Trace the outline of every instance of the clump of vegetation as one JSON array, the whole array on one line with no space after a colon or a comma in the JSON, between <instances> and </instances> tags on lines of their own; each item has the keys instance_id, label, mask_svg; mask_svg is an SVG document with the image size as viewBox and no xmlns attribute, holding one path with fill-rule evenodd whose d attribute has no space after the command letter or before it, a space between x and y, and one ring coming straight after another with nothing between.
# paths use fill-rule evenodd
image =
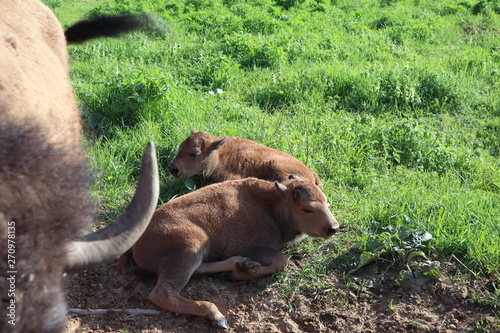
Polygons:
<instances>
[{"instance_id":1,"label":"clump of vegetation","mask_svg":"<svg viewBox=\"0 0 500 333\"><path fill-rule=\"evenodd\" d=\"M426 277L434 279L441 277L439 269L439 261L434 261L429 259L426 252L429 252L429 244L432 239L432 235L427 232L418 232L412 228L402 227L387 227L383 232L374 235L370 234L363 236L355 246L353 250L359 253L359 259L351 263L355 267L347 273L348 276L356 274L360 269L370 265L376 265L378 274L371 279L371 287L377 287L383 280L387 279L384 272L391 270L395 270L399 273L399 277L395 280L406 290L412 290L416 281L421 280L427 281Z\"/></svg>"}]
</instances>

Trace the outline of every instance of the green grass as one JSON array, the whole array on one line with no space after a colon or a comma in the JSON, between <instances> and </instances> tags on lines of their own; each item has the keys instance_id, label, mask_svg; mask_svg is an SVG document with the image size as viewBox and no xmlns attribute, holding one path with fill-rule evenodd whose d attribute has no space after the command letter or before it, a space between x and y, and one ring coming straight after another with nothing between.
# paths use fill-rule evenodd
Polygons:
<instances>
[{"instance_id":1,"label":"green grass","mask_svg":"<svg viewBox=\"0 0 500 333\"><path fill-rule=\"evenodd\" d=\"M500 3L496 1L435 1L259 0L81 1L48 1L65 25L89 14L152 11L166 31L138 32L117 40L100 40L70 47L73 70L72 79L80 103L90 157L97 173L93 190L102 219L111 220L133 195L141 150L149 140L154 141L159 151L162 203L189 190L184 183L171 177L166 166L176 153L177 146L194 128L215 134L245 137L284 151L302 160L319 174L338 220L357 234L380 234L388 227L404 226L433 235L427 251L440 260L458 259L472 271L493 276L499 272L500 262L500 32ZM320 277L329 274L329 263L348 249L332 241L301 243L296 250L318 255L312 269L303 272L309 284L321 288Z\"/></svg>"},{"instance_id":2,"label":"green grass","mask_svg":"<svg viewBox=\"0 0 500 333\"><path fill-rule=\"evenodd\" d=\"M41 1L52 9L64 27L68 26L82 19L82 13L86 13L96 6L96 1L92 0L67 1L65 0L45 0Z\"/></svg>"}]
</instances>

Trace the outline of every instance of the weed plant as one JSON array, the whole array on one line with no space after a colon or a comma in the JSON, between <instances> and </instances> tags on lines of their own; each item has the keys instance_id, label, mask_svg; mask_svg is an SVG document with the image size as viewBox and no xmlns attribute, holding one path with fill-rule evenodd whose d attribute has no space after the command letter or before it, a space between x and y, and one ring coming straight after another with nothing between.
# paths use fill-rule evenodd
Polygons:
<instances>
[{"instance_id":1,"label":"weed plant","mask_svg":"<svg viewBox=\"0 0 500 333\"><path fill-rule=\"evenodd\" d=\"M193 182L176 180L168 174L167 164L176 153L177 146L194 128L214 134L245 137L284 151L303 161L321 176L334 214L343 225L362 234L377 236L390 228L406 227L418 233L431 234L430 254L440 260L458 259L471 270L488 276L498 274L500 265L500 6L493 0L432 1L262 0L140 0L70 1L46 0L66 26L75 20L74 5L84 9L77 17L124 12L151 12L165 31L138 32L116 40L99 40L71 47L72 79L81 107L90 157L96 171L96 183L93 188L98 210L104 220L112 219L132 195L142 147L151 139L158 147L161 177L161 203L194 189ZM322 287L317 278L331 273L327 264L342 254L334 239L326 242L305 242L298 245L297 251L321 253L303 273L310 286Z\"/></svg>"}]
</instances>

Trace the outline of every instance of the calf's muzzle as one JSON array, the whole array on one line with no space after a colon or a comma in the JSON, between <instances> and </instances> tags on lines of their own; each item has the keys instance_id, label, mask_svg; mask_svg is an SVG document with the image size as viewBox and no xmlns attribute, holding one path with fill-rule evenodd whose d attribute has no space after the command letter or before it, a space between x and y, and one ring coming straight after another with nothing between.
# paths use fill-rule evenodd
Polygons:
<instances>
[{"instance_id":1,"label":"calf's muzzle","mask_svg":"<svg viewBox=\"0 0 500 333\"><path fill-rule=\"evenodd\" d=\"M326 235L329 237L330 237L337 233L339 228L338 227L334 227L331 226L327 227L326 231Z\"/></svg>"},{"instance_id":2,"label":"calf's muzzle","mask_svg":"<svg viewBox=\"0 0 500 333\"><path fill-rule=\"evenodd\" d=\"M179 174L179 170L180 169L176 168L175 163L174 165L171 161L171 163L169 163L168 168L170 172L173 176L177 178Z\"/></svg>"}]
</instances>

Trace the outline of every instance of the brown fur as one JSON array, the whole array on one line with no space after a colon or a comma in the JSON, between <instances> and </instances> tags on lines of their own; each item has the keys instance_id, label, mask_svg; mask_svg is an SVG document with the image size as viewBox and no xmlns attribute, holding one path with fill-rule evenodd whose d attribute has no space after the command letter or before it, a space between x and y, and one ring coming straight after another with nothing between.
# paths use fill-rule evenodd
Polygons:
<instances>
[{"instance_id":1,"label":"brown fur","mask_svg":"<svg viewBox=\"0 0 500 333\"><path fill-rule=\"evenodd\" d=\"M321 190L309 180L299 179L291 179L282 184L253 178L229 181L211 185L177 198L159 208L155 213L148 228L133 249L120 258L120 266L129 268L132 258L139 268L158 275L158 281L149 298L153 303L170 311L205 316L211 320L215 326L227 327L226 321L215 305L209 302L197 302L180 297L179 293L193 274L205 274L227 271L235 279L245 280L262 276L285 268L288 260L278 249L304 234L327 238L335 233L339 225L329 210L327 200Z\"/></svg>"},{"instance_id":2,"label":"brown fur","mask_svg":"<svg viewBox=\"0 0 500 333\"><path fill-rule=\"evenodd\" d=\"M15 262L7 261L7 230L0 231L1 256L0 263L1 275L0 280L2 293L0 331L5 332L63 332L66 316L62 276L65 262L65 245L87 226L91 223L93 209L86 190L88 183L88 174L83 160L71 162L67 148L49 144L38 128L24 128L1 120L0 125L0 194L0 224L4 226L14 222ZM4 288L10 270L7 264L15 263L15 306L16 326L6 322L12 318L7 316L7 307L12 298L7 295L8 288Z\"/></svg>"},{"instance_id":3,"label":"brown fur","mask_svg":"<svg viewBox=\"0 0 500 333\"><path fill-rule=\"evenodd\" d=\"M66 257L66 245L81 232L86 232L92 220L93 210L88 191L89 179L82 147L80 118L69 77L68 54L63 30L53 13L38 0L1 0L0 5L0 256L0 332L24 333L39 332L63 332L66 319L66 308L64 300L63 279ZM13 247L12 257L7 256L8 240ZM15 313L15 325L9 323ZM15 300L15 310L8 309ZM9 280L13 275L16 280Z\"/></svg>"},{"instance_id":4,"label":"brown fur","mask_svg":"<svg viewBox=\"0 0 500 333\"><path fill-rule=\"evenodd\" d=\"M0 6L0 211L1 276L2 294L0 332L63 332L66 317L62 277L64 265L64 246L74 235L91 222L92 209L88 198L85 159L82 153L80 124L76 103L68 76L69 72L68 58L63 30L51 11L38 1L28 0L23 1L3 0ZM3 226L15 221L15 257L16 283L15 304L16 326L9 324L6 310L12 298L7 296L6 288L11 285L7 281L7 234Z\"/></svg>"},{"instance_id":5,"label":"brown fur","mask_svg":"<svg viewBox=\"0 0 500 333\"><path fill-rule=\"evenodd\" d=\"M295 158L281 151L271 148L250 140L236 137L216 137L204 132L194 132L180 144L178 154L169 165L172 174L178 178L185 178L197 175L203 175L208 182L216 182L254 177L267 180L283 182L291 174L314 181L317 186L321 184L319 177L311 169Z\"/></svg>"}]
</instances>

